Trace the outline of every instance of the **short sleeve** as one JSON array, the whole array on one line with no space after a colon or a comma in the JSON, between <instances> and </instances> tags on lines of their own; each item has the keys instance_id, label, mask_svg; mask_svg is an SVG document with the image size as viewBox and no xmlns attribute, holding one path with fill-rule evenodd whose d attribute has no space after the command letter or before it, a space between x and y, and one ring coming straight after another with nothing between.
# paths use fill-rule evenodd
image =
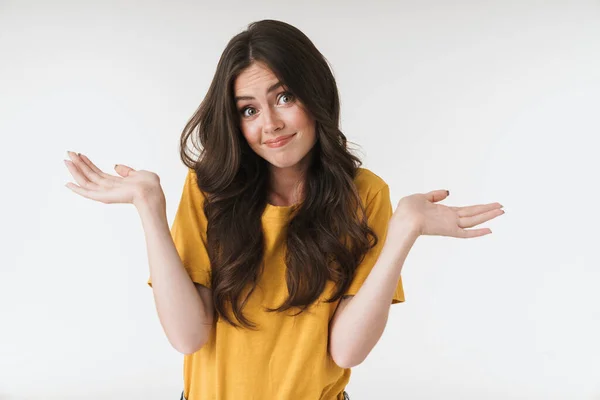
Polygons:
<instances>
[{"instance_id":1,"label":"short sleeve","mask_svg":"<svg viewBox=\"0 0 600 400\"><path fill-rule=\"evenodd\" d=\"M355 295L363 284L376 262L380 254L386 239L389 222L393 213L390 197L389 185L385 184L371 199L366 206L366 212L369 226L374 231L378 238L378 243L365 256L363 260L356 270L355 276L348 289L344 295ZM398 281L392 300L392 304L400 303L405 301L402 281L402 277Z\"/></svg>"},{"instance_id":2,"label":"short sleeve","mask_svg":"<svg viewBox=\"0 0 600 400\"><path fill-rule=\"evenodd\" d=\"M211 287L210 282L210 263L207 248L206 234L207 230L207 221L203 210L204 200L204 196L197 186L196 175L194 169L188 169L188 173L185 180L181 197L170 231L176 248L184 267L193 281L209 288ZM148 281L148 285L152 287L151 276Z\"/></svg>"}]
</instances>

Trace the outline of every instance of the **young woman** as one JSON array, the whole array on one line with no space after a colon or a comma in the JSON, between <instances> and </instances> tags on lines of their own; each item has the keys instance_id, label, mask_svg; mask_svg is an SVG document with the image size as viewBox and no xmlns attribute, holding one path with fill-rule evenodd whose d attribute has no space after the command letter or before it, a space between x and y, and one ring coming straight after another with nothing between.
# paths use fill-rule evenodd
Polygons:
<instances>
[{"instance_id":1,"label":"young woman","mask_svg":"<svg viewBox=\"0 0 600 400\"><path fill-rule=\"evenodd\" d=\"M67 184L76 194L105 203L133 203L139 212L146 237L152 287L160 321L171 345L184 355L184 390L180 398L191 400L276 399L345 399L352 367L362 363L380 338L387 322L390 304L404 301L401 270L410 249L420 234L472 238L492 233L488 228L465 230L503 214L500 203L453 208L438 204L450 194L444 189L402 198L393 213L387 182L366 168L348 149L345 135L339 129L340 108L336 83L325 58L301 31L281 21L265 20L250 24L247 30L233 37L223 52L206 97L181 135L181 158L188 170L179 205L170 231L166 216L166 202L157 174L117 164L117 177L100 171L87 157L70 152L67 167L79 185ZM185 149L190 137L201 155L190 156Z\"/></svg>"}]
</instances>

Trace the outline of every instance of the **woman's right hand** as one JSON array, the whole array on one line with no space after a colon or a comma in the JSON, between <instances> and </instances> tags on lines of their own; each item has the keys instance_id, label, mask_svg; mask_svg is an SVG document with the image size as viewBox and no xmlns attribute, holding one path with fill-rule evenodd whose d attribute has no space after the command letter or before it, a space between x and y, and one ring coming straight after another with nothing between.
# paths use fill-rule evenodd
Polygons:
<instances>
[{"instance_id":1,"label":"woman's right hand","mask_svg":"<svg viewBox=\"0 0 600 400\"><path fill-rule=\"evenodd\" d=\"M159 176L155 173L143 170L137 171L127 166L118 164L114 167L120 177L104 173L97 167L84 155L68 151L71 161L65 159L65 164L79 186L69 182L65 186L81 196L107 204L118 203L132 203L138 208L150 201L164 201L164 197Z\"/></svg>"}]
</instances>

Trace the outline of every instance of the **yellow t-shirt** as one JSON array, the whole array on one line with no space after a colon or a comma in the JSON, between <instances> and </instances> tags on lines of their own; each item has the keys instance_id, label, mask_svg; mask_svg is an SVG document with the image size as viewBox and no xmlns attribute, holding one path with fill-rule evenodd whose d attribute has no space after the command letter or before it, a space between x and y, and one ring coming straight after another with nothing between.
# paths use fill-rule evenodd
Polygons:
<instances>
[{"instance_id":1,"label":"yellow t-shirt","mask_svg":"<svg viewBox=\"0 0 600 400\"><path fill-rule=\"evenodd\" d=\"M258 325L258 331L236 329L219 319L215 320L209 341L194 354L184 356L184 395L189 400L342 400L344 389L349 381L351 370L338 367L328 353L329 325L339 302L324 303L334 292L334 283L329 281L319 300L302 314L294 317L283 313L263 311L263 307L277 308L288 295L285 278L284 248L286 224L291 213L291 206L275 206L268 204L262 217L265 241L265 268L257 286L243 310L245 316ZM189 169L176 215L170 231L183 264L193 281L210 288L210 264L206 248L207 221L203 212L203 196L196 184L194 169ZM345 295L355 295L374 265L385 241L388 223L392 213L388 184L368 169L360 168L355 180L361 199L366 208L369 224L379 238L378 245L367 253ZM392 304L405 301L401 278L392 299Z\"/></svg>"}]
</instances>

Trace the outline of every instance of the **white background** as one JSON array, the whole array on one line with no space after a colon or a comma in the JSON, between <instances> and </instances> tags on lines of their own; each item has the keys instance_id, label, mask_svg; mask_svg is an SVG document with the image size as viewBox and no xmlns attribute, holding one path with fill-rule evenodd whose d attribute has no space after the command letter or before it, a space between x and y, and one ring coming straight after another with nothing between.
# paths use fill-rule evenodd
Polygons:
<instances>
[{"instance_id":1,"label":"white background","mask_svg":"<svg viewBox=\"0 0 600 400\"><path fill-rule=\"evenodd\" d=\"M116 162L159 173L166 196L169 222L175 214L186 171L177 154L181 130L206 93L225 43L253 21L270 17L290 22L308 35L330 62L339 85L342 107L342 131L362 148L363 164L390 183L393 204L407 194L449 188L448 206L501 202L507 214L485 224L494 234L474 239L419 237L402 270L407 302L393 306L384 335L366 361L355 369L347 389L352 399L600 399L599 185L600 83L600 1L423 1L238 2L0 1L0 93L2 249L0 253L0 399L177 399L182 388L182 356L170 346L158 321L150 288L145 241L138 214L132 205L107 205L82 198L63 186L73 180L63 162L67 150L84 153L107 172Z\"/></svg>"}]
</instances>

